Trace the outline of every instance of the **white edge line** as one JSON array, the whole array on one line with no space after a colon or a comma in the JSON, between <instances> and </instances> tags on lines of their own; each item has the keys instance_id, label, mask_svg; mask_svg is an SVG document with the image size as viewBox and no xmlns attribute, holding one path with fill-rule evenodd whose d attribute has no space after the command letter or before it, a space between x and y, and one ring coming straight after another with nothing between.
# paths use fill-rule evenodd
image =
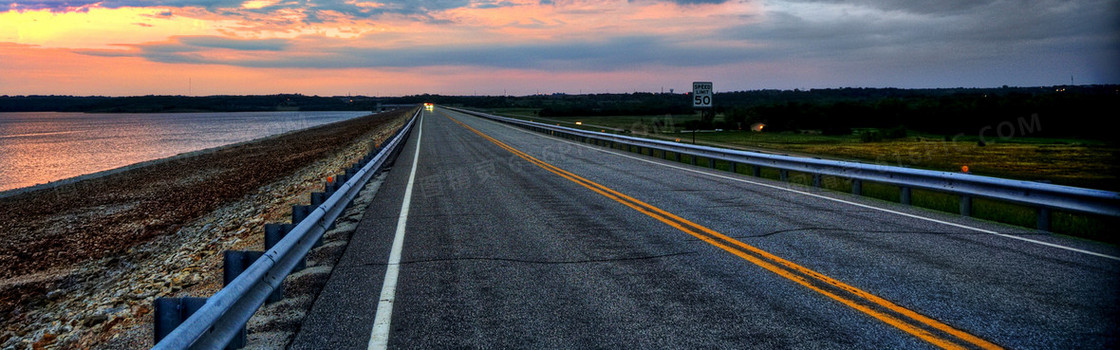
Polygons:
<instances>
[{"instance_id":1,"label":"white edge line","mask_svg":"<svg viewBox=\"0 0 1120 350\"><path fill-rule=\"evenodd\" d=\"M1012 239L1099 257L1120 261L1120 257L1095 252L1061 245L997 232L970 226L897 211L812 193L774 185L752 181L740 178L707 172L651 160L593 146L558 138L551 139L593 150L644 162L663 166L675 169L718 178L761 186L800 194L874 210L941 224ZM548 136L498 122L497 124L524 133L540 136Z\"/></svg>"},{"instance_id":2,"label":"white edge line","mask_svg":"<svg viewBox=\"0 0 1120 350\"><path fill-rule=\"evenodd\" d=\"M422 132L422 122L423 114L417 121L417 142L409 177L405 190L395 233L377 308L375 318L367 348L380 350L387 348L394 300L404 239L419 155Z\"/></svg>"}]
</instances>

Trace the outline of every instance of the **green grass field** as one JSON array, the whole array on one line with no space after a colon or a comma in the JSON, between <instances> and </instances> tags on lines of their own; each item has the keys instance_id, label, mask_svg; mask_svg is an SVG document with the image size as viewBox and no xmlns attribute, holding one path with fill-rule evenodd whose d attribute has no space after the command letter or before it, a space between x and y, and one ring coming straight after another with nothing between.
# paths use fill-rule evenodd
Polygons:
<instances>
[{"instance_id":1,"label":"green grass field","mask_svg":"<svg viewBox=\"0 0 1120 350\"><path fill-rule=\"evenodd\" d=\"M1114 143L1096 140L1017 137L1002 139L994 135L985 136L986 145L979 146L980 135L959 135L946 141L945 136L911 132L907 137L876 142L862 142L859 135L823 135L812 133L730 130L715 132L681 133L671 125L695 119L693 115L560 117L543 119L534 116L532 109L496 110L495 113L572 127L579 121L581 128L598 131L602 130L599 126L630 130L633 135L691 143L694 136L697 143L733 148L783 152L792 154L943 171L960 171L962 166L968 166L972 174L1116 191L1120 189L1118 152L1120 148Z\"/></svg>"},{"instance_id":2,"label":"green grass field","mask_svg":"<svg viewBox=\"0 0 1120 350\"><path fill-rule=\"evenodd\" d=\"M1002 139L994 135L984 137L985 146L978 145L981 135L959 135L946 140L945 136L910 132L907 137L873 142L864 142L859 135L823 135L811 132L758 132L735 130L712 132L682 133L673 125L697 118L692 115L577 117L538 118L533 109L491 111L496 114L597 131L610 131L602 128L624 129L633 135L690 143L694 137L698 144L836 159L945 171L960 171L961 166L967 166L973 174L1115 191L1119 190L1117 152L1120 148L1114 143L1096 140L1015 137ZM1112 243L1120 243L1120 238L1107 233L1120 222L1117 218L1072 213L1054 212L1051 219L1051 231ZM982 198L973 198L971 215L978 218L1031 228L1035 227L1038 213L1034 208ZM951 213L959 213L961 199L956 195L917 189L911 191L911 205ZM900 188L892 185L866 182L861 185L864 196L895 202L900 201ZM826 177L821 178L822 188L851 193L851 179ZM812 175L789 172L787 182L812 186ZM771 179L780 179L780 171L763 167L759 176ZM730 166L724 162L716 162L716 169L729 170ZM738 167L737 172L750 175L752 171L749 167ZM695 163L706 166L709 160L701 158ZM685 154L681 162L691 163L692 159Z\"/></svg>"}]
</instances>

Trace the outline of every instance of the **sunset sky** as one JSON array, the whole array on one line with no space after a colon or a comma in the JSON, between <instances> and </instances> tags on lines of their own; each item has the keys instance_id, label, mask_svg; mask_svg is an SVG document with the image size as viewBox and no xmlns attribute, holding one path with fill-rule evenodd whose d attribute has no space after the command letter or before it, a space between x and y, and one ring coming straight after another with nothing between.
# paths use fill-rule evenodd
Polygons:
<instances>
[{"instance_id":1,"label":"sunset sky","mask_svg":"<svg viewBox=\"0 0 1120 350\"><path fill-rule=\"evenodd\" d=\"M633 92L690 89L692 81L714 81L715 91L844 87L966 87L1021 86L1120 83L1120 2L1113 0L961 0L932 1L884 0L843 1L833 0L522 1L432 0L411 1L207 0L50 0L46 1L0 1L0 95L194 95L299 93L313 95L503 94Z\"/></svg>"}]
</instances>

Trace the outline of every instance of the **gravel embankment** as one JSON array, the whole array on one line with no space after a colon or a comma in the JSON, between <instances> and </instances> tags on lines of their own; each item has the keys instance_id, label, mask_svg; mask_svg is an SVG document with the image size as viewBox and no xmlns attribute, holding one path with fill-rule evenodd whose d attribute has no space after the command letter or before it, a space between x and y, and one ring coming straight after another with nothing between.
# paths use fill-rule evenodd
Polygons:
<instances>
[{"instance_id":1,"label":"gravel embankment","mask_svg":"<svg viewBox=\"0 0 1120 350\"><path fill-rule=\"evenodd\" d=\"M191 157L176 159L49 189L0 198L0 348L56 348L120 346L141 348L150 346L151 301L160 296L207 296L220 289L221 251L228 249L260 249L264 223L288 221L291 204L306 203L310 192L320 190L324 179L341 171L403 124L409 113L398 111L355 119L276 136ZM147 338L135 334L147 332Z\"/></svg>"}]
</instances>

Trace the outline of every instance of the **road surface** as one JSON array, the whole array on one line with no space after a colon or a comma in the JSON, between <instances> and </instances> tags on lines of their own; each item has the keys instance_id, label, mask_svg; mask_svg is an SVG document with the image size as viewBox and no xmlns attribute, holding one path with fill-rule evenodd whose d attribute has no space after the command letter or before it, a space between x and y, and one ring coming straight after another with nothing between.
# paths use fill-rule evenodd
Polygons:
<instances>
[{"instance_id":1,"label":"road surface","mask_svg":"<svg viewBox=\"0 0 1120 350\"><path fill-rule=\"evenodd\" d=\"M409 348L1013 348L1115 348L1118 344L1120 253L1115 247L858 197L711 170L554 138L436 107L422 117L292 344L297 349Z\"/></svg>"}]
</instances>

